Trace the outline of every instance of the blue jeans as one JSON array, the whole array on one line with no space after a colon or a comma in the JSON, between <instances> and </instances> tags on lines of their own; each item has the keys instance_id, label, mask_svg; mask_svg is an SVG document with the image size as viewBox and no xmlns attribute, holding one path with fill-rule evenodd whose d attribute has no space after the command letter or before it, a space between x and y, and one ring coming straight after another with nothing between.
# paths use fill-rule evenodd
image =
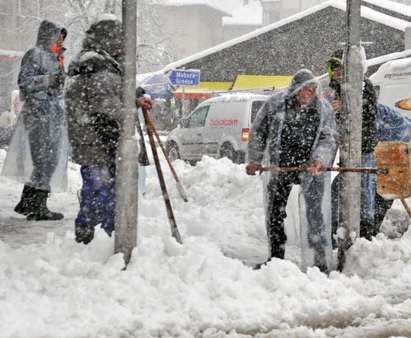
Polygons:
<instances>
[{"instance_id":1,"label":"blue jeans","mask_svg":"<svg viewBox=\"0 0 411 338\"><path fill-rule=\"evenodd\" d=\"M111 236L112 231L114 230L115 212L115 168L113 164L111 167L101 166L82 166L80 170L83 182L81 193L80 210L75 221L75 227L93 227L99 224Z\"/></svg>"}]
</instances>

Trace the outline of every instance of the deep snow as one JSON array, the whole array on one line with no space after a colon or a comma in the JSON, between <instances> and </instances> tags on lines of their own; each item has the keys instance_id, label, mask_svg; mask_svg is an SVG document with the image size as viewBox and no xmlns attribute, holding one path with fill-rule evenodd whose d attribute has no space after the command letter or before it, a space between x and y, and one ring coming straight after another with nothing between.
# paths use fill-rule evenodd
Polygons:
<instances>
[{"instance_id":1,"label":"deep snow","mask_svg":"<svg viewBox=\"0 0 411 338\"><path fill-rule=\"evenodd\" d=\"M411 230L400 239L389 240L381 234L373 241L358 240L350 252L345 273L332 272L329 277L312 268L305 274L291 261L298 261L298 250L294 247L288 247L287 256L292 260L275 260L257 272L248 265L264 260L266 252L265 230L263 223L262 192L259 178L245 175L244 165L234 165L226 159L216 160L206 157L195 168L177 160L176 168L188 194L189 204L181 200L165 166L166 177L178 225L185 243L180 247L171 237L161 194L153 168L149 167L148 192L140 198L138 244L127 271L122 272L123 262L121 255L112 255L114 242L99 230L93 242L87 246L75 243L72 224L77 210L76 192L80 185L77 166L70 164L68 193L53 194L49 204L55 210L65 212L64 222L27 222L12 211L23 186L0 176L0 338L24 338L167 337L338 337L372 337L411 336ZM288 229L291 240L295 242L294 229ZM6 151L0 150L0 168Z\"/></svg>"}]
</instances>

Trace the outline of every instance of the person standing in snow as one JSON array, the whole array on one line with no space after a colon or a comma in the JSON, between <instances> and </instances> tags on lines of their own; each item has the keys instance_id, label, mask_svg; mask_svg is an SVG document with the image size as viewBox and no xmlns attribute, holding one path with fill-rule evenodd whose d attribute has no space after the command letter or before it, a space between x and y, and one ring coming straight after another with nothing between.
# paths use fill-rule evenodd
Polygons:
<instances>
[{"instance_id":1,"label":"person standing in snow","mask_svg":"<svg viewBox=\"0 0 411 338\"><path fill-rule=\"evenodd\" d=\"M377 100L375 91L370 80L365 76L363 86L362 126L362 166L367 167L375 167L374 149L378 143L377 134ZM376 179L374 174L369 174L363 173L361 177L361 201L360 232L360 236L370 240L375 232L375 207ZM336 116L337 130L344 130L341 125L342 121L341 116L343 104L342 102L341 89L343 78L343 50L340 49L333 53L327 64L327 71L330 79L329 86L333 91L333 98L330 100ZM341 179L342 175L338 174L335 178L332 184L332 221L333 233L335 233L338 227L340 215L338 208ZM341 140L342 134L337 139Z\"/></svg>"},{"instance_id":2,"label":"person standing in snow","mask_svg":"<svg viewBox=\"0 0 411 338\"><path fill-rule=\"evenodd\" d=\"M122 89L124 50L121 21L110 18L106 18L91 25L87 32L80 52L76 59L70 64L65 96L70 141L73 161L81 165L82 186L79 212L75 221L75 238L77 242L87 244L94 238L94 227L99 223L110 237L115 227L115 186L116 154L119 142L121 126L123 121L122 110ZM138 105L147 108L151 108L151 100L141 97L136 100Z\"/></svg>"},{"instance_id":3,"label":"person standing in snow","mask_svg":"<svg viewBox=\"0 0 411 338\"><path fill-rule=\"evenodd\" d=\"M59 220L63 218L63 214L50 211L47 206L47 200L51 188L50 183L59 161L61 142L63 135L64 113L62 105L62 99L65 76L63 54L64 50L63 43L67 34L66 29L52 22L44 20L39 27L36 46L26 52L22 59L18 82L21 100L23 104L21 114L25 132L27 133L32 165L32 170L30 179L24 186L20 201L14 209L17 213L26 215L28 220ZM6 163L3 174L9 168Z\"/></svg>"},{"instance_id":4,"label":"person standing in snow","mask_svg":"<svg viewBox=\"0 0 411 338\"><path fill-rule=\"evenodd\" d=\"M326 227L321 207L324 190L324 174L320 172L322 167L331 165L334 157L336 148L334 115L329 104L317 96L318 83L312 72L306 69L302 69L295 74L289 88L275 94L266 102L258 113L251 129L248 147L248 155L249 163L246 167L247 174L252 175L261 170L264 154L267 150L269 163L276 166L284 167L307 166L306 172L271 172L266 189L266 225L269 244L269 253L268 262L273 257L284 259L286 236L284 228L285 211L288 198L293 184L301 184L306 206L306 215L308 223L308 243L316 252L314 264L319 267L321 271L327 271L327 265L325 257L325 248L331 240L326 238Z\"/></svg>"}]
</instances>

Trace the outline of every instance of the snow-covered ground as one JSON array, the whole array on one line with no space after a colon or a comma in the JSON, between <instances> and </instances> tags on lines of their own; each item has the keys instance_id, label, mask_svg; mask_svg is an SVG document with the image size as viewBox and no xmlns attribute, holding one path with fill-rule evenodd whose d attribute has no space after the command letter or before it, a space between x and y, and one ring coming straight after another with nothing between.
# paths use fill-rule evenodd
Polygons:
<instances>
[{"instance_id":1,"label":"snow-covered ground","mask_svg":"<svg viewBox=\"0 0 411 338\"><path fill-rule=\"evenodd\" d=\"M0 338L98 338L205 337L209 338L236 337L411 337L411 230L401 238L392 240L381 235L371 242L359 239L350 252L344 274L333 272L327 277L314 267L304 274L292 261L299 261L294 247L286 253L291 260L274 260L260 270L253 270L249 265L265 260L266 242L263 220L262 193L259 178L245 175L243 165L233 165L230 161L205 158L195 168L177 160L176 168L189 196L188 204L181 201L167 169L166 176L178 226L183 236L184 244L180 247L171 237L161 194L153 168L149 167L148 192L140 198L138 232L138 246L126 271L122 271L123 261L121 255L113 255L113 239L108 238L103 231L98 231L93 242L86 246L74 242L73 222L78 206L76 192L80 185L77 166L70 164L68 193L53 194L49 204L51 209L64 212L66 218L61 222L29 222L12 212L23 186L0 176ZM0 169L6 152L0 150Z\"/></svg>"}]
</instances>

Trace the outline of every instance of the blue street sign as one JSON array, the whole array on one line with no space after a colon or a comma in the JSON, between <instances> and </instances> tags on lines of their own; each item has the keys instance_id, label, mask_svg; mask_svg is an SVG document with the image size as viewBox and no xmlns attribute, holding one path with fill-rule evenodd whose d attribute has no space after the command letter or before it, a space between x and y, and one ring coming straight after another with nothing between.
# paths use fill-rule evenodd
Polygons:
<instances>
[{"instance_id":1,"label":"blue street sign","mask_svg":"<svg viewBox=\"0 0 411 338\"><path fill-rule=\"evenodd\" d=\"M192 69L188 70L172 70L169 77L170 78L170 82L174 85L189 86L195 86L199 84L200 82L200 70L196 69Z\"/></svg>"}]
</instances>

